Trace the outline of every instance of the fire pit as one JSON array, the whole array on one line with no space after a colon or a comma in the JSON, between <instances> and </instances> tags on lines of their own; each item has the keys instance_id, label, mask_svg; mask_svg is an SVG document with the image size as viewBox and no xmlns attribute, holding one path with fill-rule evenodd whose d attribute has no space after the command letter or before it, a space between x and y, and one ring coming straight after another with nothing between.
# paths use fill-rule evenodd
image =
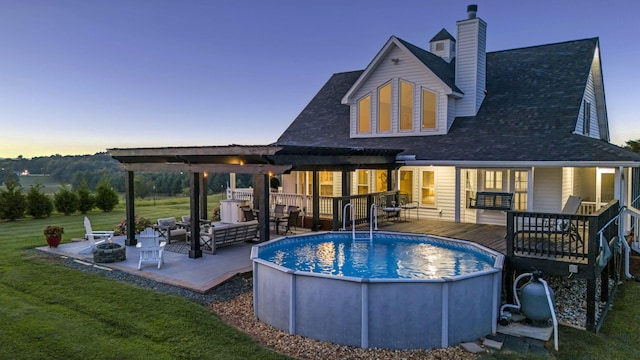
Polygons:
<instances>
[{"instance_id":1,"label":"fire pit","mask_svg":"<svg viewBox=\"0 0 640 360\"><path fill-rule=\"evenodd\" d=\"M98 245L92 250L94 258L94 262L99 263L109 263L122 261L126 260L126 249L127 248L115 243L104 243Z\"/></svg>"}]
</instances>

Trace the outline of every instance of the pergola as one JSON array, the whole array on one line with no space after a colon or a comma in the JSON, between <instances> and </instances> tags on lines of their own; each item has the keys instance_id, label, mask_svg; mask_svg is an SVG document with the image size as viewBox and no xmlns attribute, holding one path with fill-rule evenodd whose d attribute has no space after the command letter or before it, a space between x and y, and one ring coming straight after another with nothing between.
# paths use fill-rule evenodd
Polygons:
<instances>
[{"instance_id":1,"label":"pergola","mask_svg":"<svg viewBox=\"0 0 640 360\"><path fill-rule=\"evenodd\" d=\"M269 209L269 176L288 173L292 171L313 171L313 230L317 230L319 221L319 171L343 171L342 182L343 195L349 195L350 177L343 174L358 169L385 169L391 171L401 165L396 162L396 155L403 150L397 149L375 149L355 148L267 145L229 145L227 146L182 147L107 149L108 153L119 162L125 171L127 235L125 245L135 245L134 172L138 171L153 172L182 172L190 174L190 219L200 219L202 214L207 212L206 195L206 180L203 173L233 173L252 174L253 178L255 206L259 209ZM198 236L191 236L189 258L202 257ZM269 226L260 226L260 241L270 240ZM269 211L260 211L258 216L261 224L269 224ZM200 234L200 225L198 221L192 221L191 230L193 234ZM388 189L392 187L392 178L388 177Z\"/></svg>"}]
</instances>

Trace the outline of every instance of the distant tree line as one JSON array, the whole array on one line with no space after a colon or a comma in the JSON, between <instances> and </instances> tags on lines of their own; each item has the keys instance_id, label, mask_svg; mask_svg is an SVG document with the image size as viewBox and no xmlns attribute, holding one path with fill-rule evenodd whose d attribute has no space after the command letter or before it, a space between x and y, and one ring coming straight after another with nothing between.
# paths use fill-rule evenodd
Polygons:
<instances>
[{"instance_id":1,"label":"distant tree line","mask_svg":"<svg viewBox=\"0 0 640 360\"><path fill-rule=\"evenodd\" d=\"M122 194L125 190L125 173L119 166L118 162L106 153L97 153L93 155L80 155L68 156L54 155L46 157L36 157L29 159L20 156L15 159L0 159L0 184L6 183L7 176L12 173L17 174L27 171L31 174L41 174L48 175L57 182L71 185L71 190L76 190L85 184L89 191L96 191L99 183L104 180L116 191ZM135 196L139 198L147 198L154 195L164 195L168 196L183 195L188 192L189 184L188 174L173 172L164 173L152 172L135 172L134 185ZM209 173L207 179L207 187L210 194L223 192L229 184L229 173ZM248 174L236 174L236 187L243 188L252 186L252 176Z\"/></svg>"},{"instance_id":2,"label":"distant tree line","mask_svg":"<svg viewBox=\"0 0 640 360\"><path fill-rule=\"evenodd\" d=\"M119 195L111 186L107 179L103 178L97 185L95 195L88 188L86 182L82 182L75 191L63 186L52 196L47 195L42 192L42 185L38 183L30 188L25 196L17 176L13 173L9 173L4 180L5 188L0 190L0 219L12 221L22 218L27 215L37 218L45 218L50 216L54 208L65 215L70 215L76 212L86 213L96 207L105 212L112 211L119 201Z\"/></svg>"}]
</instances>

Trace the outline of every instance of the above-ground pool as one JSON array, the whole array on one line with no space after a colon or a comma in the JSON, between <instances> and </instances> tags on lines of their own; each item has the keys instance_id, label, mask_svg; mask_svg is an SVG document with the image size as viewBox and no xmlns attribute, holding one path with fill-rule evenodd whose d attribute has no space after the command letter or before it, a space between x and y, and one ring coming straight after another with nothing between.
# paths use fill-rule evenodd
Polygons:
<instances>
[{"instance_id":1,"label":"above-ground pool","mask_svg":"<svg viewBox=\"0 0 640 360\"><path fill-rule=\"evenodd\" d=\"M389 232L374 232L372 240L363 240L369 233L358 233L355 242L350 232L326 232L282 238L254 246L252 250L255 316L262 321L290 333L344 345L399 349L448 347L495 333L500 301L503 255L474 243L432 236Z\"/></svg>"}]
</instances>

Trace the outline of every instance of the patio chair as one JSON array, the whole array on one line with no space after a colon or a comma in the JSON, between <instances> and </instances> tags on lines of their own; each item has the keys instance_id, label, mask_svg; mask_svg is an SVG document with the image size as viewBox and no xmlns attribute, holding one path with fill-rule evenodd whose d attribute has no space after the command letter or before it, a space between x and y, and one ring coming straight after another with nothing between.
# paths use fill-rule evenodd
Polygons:
<instances>
[{"instance_id":1,"label":"patio chair","mask_svg":"<svg viewBox=\"0 0 640 360\"><path fill-rule=\"evenodd\" d=\"M274 212L270 218L270 224L273 224L276 234L278 234L278 229L280 224L286 222L288 217L288 216L285 212L285 208L287 207L283 204L276 204L274 208Z\"/></svg>"},{"instance_id":2,"label":"patio chair","mask_svg":"<svg viewBox=\"0 0 640 360\"><path fill-rule=\"evenodd\" d=\"M286 219L286 221L284 221L278 224L278 226L283 225L285 228L283 235L286 235L289 231L293 234L296 234L290 229L297 227L298 219L300 212L300 210L294 210L289 213Z\"/></svg>"},{"instance_id":3,"label":"patio chair","mask_svg":"<svg viewBox=\"0 0 640 360\"><path fill-rule=\"evenodd\" d=\"M186 241L186 237L187 229L179 227L174 216L169 218L161 218L157 220L157 224L153 227L168 244L173 240Z\"/></svg>"},{"instance_id":4,"label":"patio chair","mask_svg":"<svg viewBox=\"0 0 640 360\"><path fill-rule=\"evenodd\" d=\"M160 240L160 234L152 228L148 228L138 235L138 242L136 245L140 252L140 257L138 266L138 270L141 270L143 264L157 264L159 270L164 262L163 255L166 242Z\"/></svg>"},{"instance_id":5,"label":"patio chair","mask_svg":"<svg viewBox=\"0 0 640 360\"><path fill-rule=\"evenodd\" d=\"M244 222L256 220L255 219L255 215L252 209L248 206L242 206L241 209L244 215Z\"/></svg>"},{"instance_id":6,"label":"patio chair","mask_svg":"<svg viewBox=\"0 0 640 360\"><path fill-rule=\"evenodd\" d=\"M89 246L79 251L80 254L85 254L90 253L96 245L107 242L111 242L113 237L114 231L93 231L90 220L86 216L84 217L85 237L89 242Z\"/></svg>"}]
</instances>

